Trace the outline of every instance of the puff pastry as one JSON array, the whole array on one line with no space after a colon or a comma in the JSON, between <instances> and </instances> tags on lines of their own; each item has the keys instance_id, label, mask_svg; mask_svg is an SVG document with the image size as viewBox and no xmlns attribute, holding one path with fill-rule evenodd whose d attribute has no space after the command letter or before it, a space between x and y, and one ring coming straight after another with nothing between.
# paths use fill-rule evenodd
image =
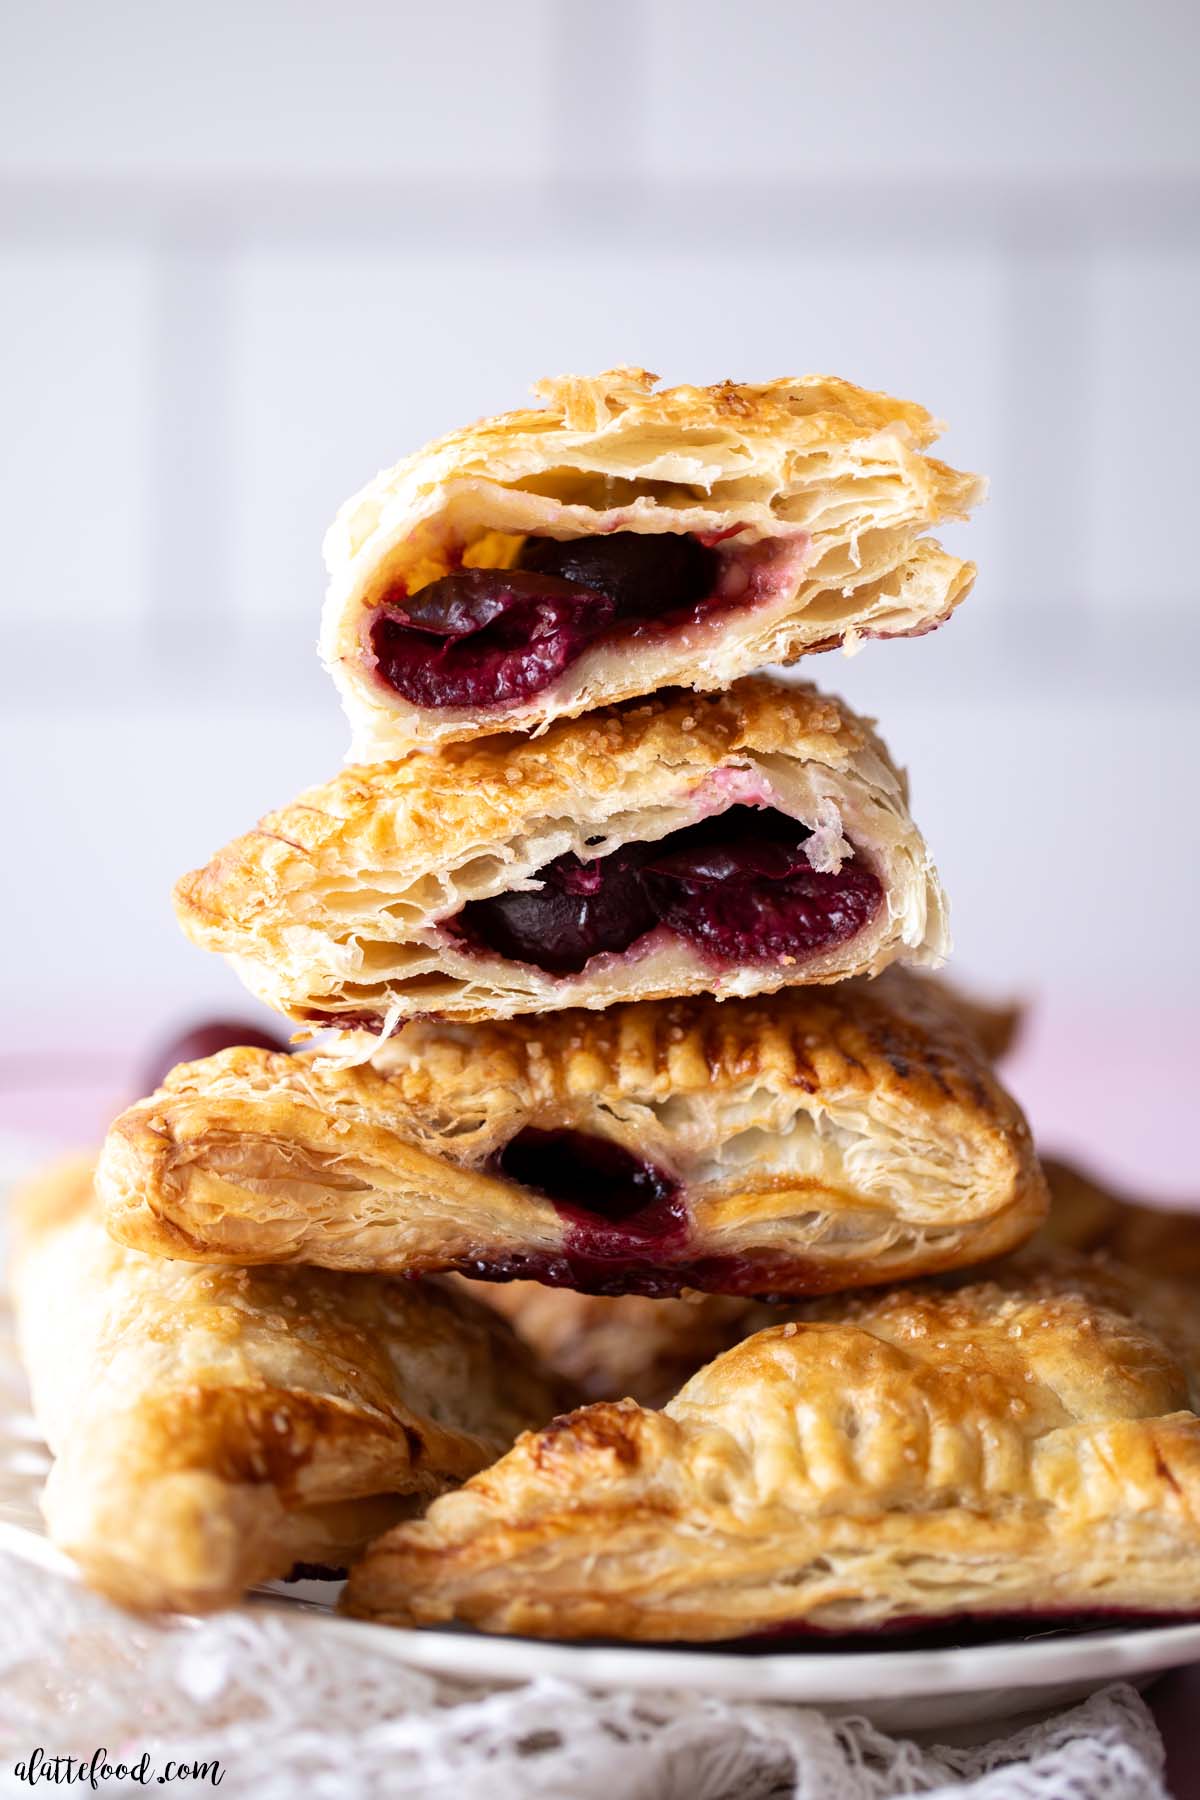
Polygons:
<instances>
[{"instance_id":1,"label":"puff pastry","mask_svg":"<svg viewBox=\"0 0 1200 1800\"><path fill-rule=\"evenodd\" d=\"M78 1562L89 1582L127 1606L204 1611L233 1602L246 1587L295 1568L340 1570L385 1526L494 1459L523 1428L551 1417L562 1389L543 1378L501 1322L465 1297L431 1285L295 1270L220 1269L148 1258L109 1240L93 1203L91 1168L81 1161L49 1171L17 1198L18 1246L14 1282L21 1341L39 1423L56 1458L42 1501L51 1538Z\"/></svg>"},{"instance_id":2,"label":"puff pastry","mask_svg":"<svg viewBox=\"0 0 1200 1800\"><path fill-rule=\"evenodd\" d=\"M470 1020L707 991L726 997L877 971L899 956L937 963L948 948L944 899L927 850L909 814L905 783L868 727L838 702L776 681L751 678L719 697L670 696L555 726L540 740L505 739L345 772L272 815L177 885L179 922L195 943L228 954L253 992L297 1022L383 1031L401 1018L431 1013Z\"/></svg>"},{"instance_id":3,"label":"puff pastry","mask_svg":"<svg viewBox=\"0 0 1200 1800\"><path fill-rule=\"evenodd\" d=\"M632 1398L651 1408L664 1405L696 1370L755 1330L786 1321L789 1311L779 1302L690 1291L675 1299L650 1299L636 1295L604 1297L522 1280L499 1283L457 1278L467 1291L502 1314L545 1365L561 1373L589 1400ZM993 1062L1008 1053L1021 1027L1024 1009L1017 1003L991 1003L948 982L943 976L919 976L907 971L903 982L935 990L936 1003L951 1011ZM1034 1242L1071 1241L1056 1234L1057 1211L1042 1226ZM1049 1184L1053 1184L1050 1167L1043 1161ZM900 976L895 972L885 980L896 983ZM1194 1232L1200 1244L1200 1221Z\"/></svg>"},{"instance_id":4,"label":"puff pastry","mask_svg":"<svg viewBox=\"0 0 1200 1800\"><path fill-rule=\"evenodd\" d=\"M1175 1282L1200 1283L1200 1213L1195 1208L1154 1206L1124 1198L1073 1164L1047 1156L1041 1160L1053 1204L1038 1238L1039 1244L1085 1252L1102 1252L1146 1276L1167 1278Z\"/></svg>"},{"instance_id":5,"label":"puff pastry","mask_svg":"<svg viewBox=\"0 0 1200 1800\"><path fill-rule=\"evenodd\" d=\"M940 521L964 518L986 491L980 477L955 471L927 454L941 427L923 408L828 377L652 391L657 378L637 368L541 383L542 407L487 420L445 437L380 475L343 507L324 544L330 581L321 634L321 653L344 699L358 762L394 758L414 744L462 740L498 730L526 730L672 685L718 691L754 669L860 639L917 634L938 625L968 593L975 571L923 535Z\"/></svg>"},{"instance_id":6,"label":"puff pastry","mask_svg":"<svg viewBox=\"0 0 1200 1800\"><path fill-rule=\"evenodd\" d=\"M499 1463L383 1538L353 1571L344 1601L353 1614L411 1625L459 1620L497 1632L642 1640L723 1640L759 1633L848 1632L966 1617L1200 1614L1200 1432L1187 1365L1165 1343L1152 1318L1139 1320L1140 1287L1070 1263L971 1286L852 1297L753 1335L699 1372L660 1413L628 1401L590 1406L523 1438Z\"/></svg>"},{"instance_id":7,"label":"puff pastry","mask_svg":"<svg viewBox=\"0 0 1200 1800\"><path fill-rule=\"evenodd\" d=\"M1025 1121L934 986L894 969L877 981L786 991L760 1001L719 1003L709 997L475 1027L415 1022L380 1050L374 1066L338 1067L315 1055L282 1056L245 1048L176 1069L162 1090L116 1120L97 1172L109 1227L123 1242L166 1255L242 1262L297 1261L348 1269L447 1270L498 1278L522 1275L598 1293L669 1295L683 1288L751 1294L825 1291L959 1266L1009 1249L1037 1228L1046 1197Z\"/></svg>"}]
</instances>

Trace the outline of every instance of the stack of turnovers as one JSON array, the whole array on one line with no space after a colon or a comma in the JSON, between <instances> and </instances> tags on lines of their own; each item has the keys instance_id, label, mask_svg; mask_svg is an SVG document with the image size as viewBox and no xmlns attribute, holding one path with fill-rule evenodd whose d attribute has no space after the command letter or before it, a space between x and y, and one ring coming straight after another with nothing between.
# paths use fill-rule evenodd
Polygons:
<instances>
[{"instance_id":1,"label":"stack of turnovers","mask_svg":"<svg viewBox=\"0 0 1200 1800\"><path fill-rule=\"evenodd\" d=\"M1152 1268L1152 1233L1128 1230L1133 1272L1104 1271L1061 1240L1021 1249L1044 1226L1048 1191L1023 1118L992 1070L1012 1021L971 1005L931 973L948 950L945 901L900 771L871 725L813 687L759 668L941 624L968 592L974 574L927 535L981 498L982 484L930 456L936 425L922 409L827 378L659 391L641 370L547 384L544 405L451 435L371 483L333 526L322 649L354 725L352 766L268 816L178 885L181 925L299 1029L295 1054L243 1042L179 1067L114 1123L95 1167L56 1174L25 1203L17 1285L37 1408L58 1460L45 1497L51 1531L102 1587L135 1605L215 1606L267 1575L351 1566L347 1605L359 1615L576 1637L705 1640L816 1629L844 1632L972 1614L1163 1612L1200 1607L1190 1301ZM1084 1194L1065 1211L1079 1245L1115 1230L1110 1201Z\"/></svg>"}]
</instances>

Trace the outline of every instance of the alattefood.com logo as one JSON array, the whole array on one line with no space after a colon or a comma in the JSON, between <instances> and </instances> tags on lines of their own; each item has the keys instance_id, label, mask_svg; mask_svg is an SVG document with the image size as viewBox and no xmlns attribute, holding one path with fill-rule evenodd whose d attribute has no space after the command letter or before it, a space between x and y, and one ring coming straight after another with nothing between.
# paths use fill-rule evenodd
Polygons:
<instances>
[{"instance_id":1,"label":"alattefood.com logo","mask_svg":"<svg viewBox=\"0 0 1200 1800\"><path fill-rule=\"evenodd\" d=\"M111 1781L133 1782L142 1785L162 1785L178 1782L206 1782L218 1787L225 1775L218 1759L192 1761L168 1759L156 1765L148 1752L128 1761L112 1757L106 1747L97 1748L89 1758L64 1755L51 1755L39 1746L26 1758L16 1763L14 1773L17 1779L28 1784L87 1785L94 1790Z\"/></svg>"}]
</instances>

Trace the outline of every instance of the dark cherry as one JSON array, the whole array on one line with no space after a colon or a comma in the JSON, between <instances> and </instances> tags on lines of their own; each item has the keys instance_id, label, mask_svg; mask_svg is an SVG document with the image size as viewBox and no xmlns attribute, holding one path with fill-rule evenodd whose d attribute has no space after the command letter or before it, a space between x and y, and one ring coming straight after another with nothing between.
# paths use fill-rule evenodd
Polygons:
<instances>
[{"instance_id":1,"label":"dark cherry","mask_svg":"<svg viewBox=\"0 0 1200 1800\"><path fill-rule=\"evenodd\" d=\"M781 881L810 868L804 847L812 833L799 820L773 809L736 806L684 828L646 847L645 867L671 880L684 880L695 885L718 885L732 879L760 877Z\"/></svg>"},{"instance_id":2,"label":"dark cherry","mask_svg":"<svg viewBox=\"0 0 1200 1800\"><path fill-rule=\"evenodd\" d=\"M662 619L664 615L691 610L715 592L720 564L715 552L691 534L616 532L570 540L532 536L526 539L519 560L521 568L553 576L607 595L614 603L619 623L638 623Z\"/></svg>"},{"instance_id":3,"label":"dark cherry","mask_svg":"<svg viewBox=\"0 0 1200 1800\"><path fill-rule=\"evenodd\" d=\"M679 833L665 840L670 848L645 865L642 878L661 922L681 934L712 959L724 963L776 962L787 956L807 956L847 941L874 917L883 896L877 876L861 865L848 861L836 874L813 871L802 848L809 831L780 813L755 814L748 808L734 808L732 812Z\"/></svg>"},{"instance_id":4,"label":"dark cherry","mask_svg":"<svg viewBox=\"0 0 1200 1800\"><path fill-rule=\"evenodd\" d=\"M773 810L738 806L651 844L629 845L586 864L570 853L538 870L541 890L507 894L466 905L452 922L454 930L470 943L557 974L578 973L594 954L624 951L660 923L689 940L715 965L741 964L805 958L848 940L874 917L882 901L882 887L872 870L850 860L836 874L813 871L803 850L810 833L800 822Z\"/></svg>"},{"instance_id":5,"label":"dark cherry","mask_svg":"<svg viewBox=\"0 0 1200 1800\"><path fill-rule=\"evenodd\" d=\"M168 1073L178 1064L201 1060L233 1046L247 1046L277 1052L287 1052L288 1046L280 1037L245 1022L227 1020L211 1020L183 1029L155 1046L142 1065L138 1078L140 1093L149 1094L160 1086Z\"/></svg>"},{"instance_id":6,"label":"dark cherry","mask_svg":"<svg viewBox=\"0 0 1200 1800\"><path fill-rule=\"evenodd\" d=\"M542 1271L537 1278L592 1293L665 1292L679 1291L667 1266L685 1250L690 1220L678 1184L668 1173L609 1139L573 1130L546 1130L530 1127L517 1134L495 1158L499 1169L510 1178L550 1199L566 1227L562 1253L553 1259L536 1259ZM486 1272L492 1279L526 1272L524 1264L535 1259L513 1258L511 1270L488 1265Z\"/></svg>"},{"instance_id":7,"label":"dark cherry","mask_svg":"<svg viewBox=\"0 0 1200 1800\"><path fill-rule=\"evenodd\" d=\"M596 639L615 628L631 631L664 624L721 600L715 591L720 562L713 550L688 534L617 533L567 542L533 536L525 540L517 569L459 569L408 595L391 598L382 605L371 627L371 646L380 678L413 704L433 708L514 705L546 689Z\"/></svg>"},{"instance_id":8,"label":"dark cherry","mask_svg":"<svg viewBox=\"0 0 1200 1800\"><path fill-rule=\"evenodd\" d=\"M560 1206L622 1224L675 1196L678 1185L665 1172L610 1139L567 1129L546 1130L530 1127L517 1134L498 1155L498 1167L510 1178L545 1195Z\"/></svg>"},{"instance_id":9,"label":"dark cherry","mask_svg":"<svg viewBox=\"0 0 1200 1800\"><path fill-rule=\"evenodd\" d=\"M641 880L639 867L641 846L615 850L608 857L585 863L569 852L537 872L544 885L540 891L503 893L488 900L471 902L456 916L455 925L468 939L513 960L530 962L552 974L579 973L591 957L606 951L620 952L655 926L657 915Z\"/></svg>"},{"instance_id":10,"label":"dark cherry","mask_svg":"<svg viewBox=\"0 0 1200 1800\"><path fill-rule=\"evenodd\" d=\"M550 576L520 571L465 569L429 584L412 597L382 610L372 625L371 642L379 675L412 704L436 708L514 704L548 687L585 646L610 626L615 608L608 597Z\"/></svg>"},{"instance_id":11,"label":"dark cherry","mask_svg":"<svg viewBox=\"0 0 1200 1800\"><path fill-rule=\"evenodd\" d=\"M552 1254L517 1254L507 1258L458 1264L460 1271L481 1279L502 1280L525 1278L594 1294L670 1297L685 1289L762 1296L784 1287L817 1291L821 1272L763 1257L689 1257L690 1221L682 1186L668 1172L609 1139L575 1130L527 1128L518 1133L495 1157L496 1167L511 1179L551 1200L566 1227L562 1249Z\"/></svg>"}]
</instances>

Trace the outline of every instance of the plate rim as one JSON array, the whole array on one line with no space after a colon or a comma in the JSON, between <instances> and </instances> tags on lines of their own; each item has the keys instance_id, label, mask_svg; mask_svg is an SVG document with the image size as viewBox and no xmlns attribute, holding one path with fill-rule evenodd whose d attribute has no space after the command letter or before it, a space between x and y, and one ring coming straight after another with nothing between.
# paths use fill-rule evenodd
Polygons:
<instances>
[{"instance_id":1,"label":"plate rim","mask_svg":"<svg viewBox=\"0 0 1200 1800\"><path fill-rule=\"evenodd\" d=\"M512 1637L460 1629L393 1627L332 1613L325 1626L348 1642L369 1642L396 1659L435 1673L513 1683L542 1676L572 1680L587 1686L663 1690L686 1687L718 1690L747 1698L805 1700L815 1705L982 1692L1001 1683L1013 1692L1153 1674L1200 1659L1200 1622L1113 1630L1035 1641L884 1651L785 1651L748 1656L696 1646L596 1645Z\"/></svg>"},{"instance_id":2,"label":"plate rim","mask_svg":"<svg viewBox=\"0 0 1200 1800\"><path fill-rule=\"evenodd\" d=\"M1038 1691L1153 1675L1200 1660L1200 1621L1124 1628L1001 1643L828 1653L818 1648L747 1655L692 1645L590 1644L487 1633L468 1627L394 1627L337 1613L321 1601L278 1589L257 1591L216 1618L267 1611L320 1621L320 1629L351 1647L370 1648L412 1668L447 1677L512 1685L541 1678L569 1681L588 1688L667 1692L684 1688L737 1699L870 1709L883 1701L978 1695L1001 1685L1019 1704L1036 1704ZM79 1584L83 1577L74 1561L33 1527L0 1516L0 1550ZM203 1624L202 1615L187 1615L190 1623Z\"/></svg>"}]
</instances>

